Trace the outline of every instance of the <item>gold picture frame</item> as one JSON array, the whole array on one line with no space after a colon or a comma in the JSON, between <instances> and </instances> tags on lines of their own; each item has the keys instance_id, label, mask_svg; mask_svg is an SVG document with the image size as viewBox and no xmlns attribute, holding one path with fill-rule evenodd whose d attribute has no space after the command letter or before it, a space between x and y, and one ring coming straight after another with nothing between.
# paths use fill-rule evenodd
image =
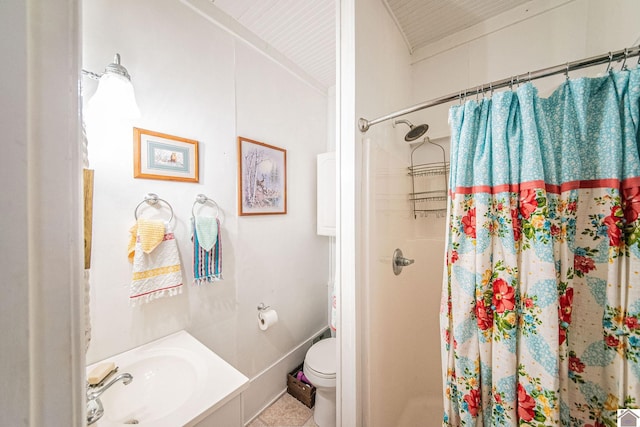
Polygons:
<instances>
[{"instance_id":1,"label":"gold picture frame","mask_svg":"<svg viewBox=\"0 0 640 427\"><path fill-rule=\"evenodd\" d=\"M140 178L189 182L199 182L198 141L134 127L134 178Z\"/></svg>"},{"instance_id":2,"label":"gold picture frame","mask_svg":"<svg viewBox=\"0 0 640 427\"><path fill-rule=\"evenodd\" d=\"M238 211L240 216L287 214L286 150L257 141L242 137L238 137L238 176L239 182Z\"/></svg>"}]
</instances>

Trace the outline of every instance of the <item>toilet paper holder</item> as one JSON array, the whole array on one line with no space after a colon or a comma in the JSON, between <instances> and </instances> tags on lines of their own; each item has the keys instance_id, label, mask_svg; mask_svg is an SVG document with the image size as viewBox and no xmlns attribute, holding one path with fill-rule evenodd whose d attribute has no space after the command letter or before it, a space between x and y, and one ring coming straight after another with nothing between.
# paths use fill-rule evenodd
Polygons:
<instances>
[{"instance_id":1,"label":"toilet paper holder","mask_svg":"<svg viewBox=\"0 0 640 427\"><path fill-rule=\"evenodd\" d=\"M270 306L265 306L265 303L260 303L257 308L258 308L258 325L261 330L264 331L273 326L278 322L278 316L276 311L270 308Z\"/></svg>"},{"instance_id":2,"label":"toilet paper holder","mask_svg":"<svg viewBox=\"0 0 640 427\"><path fill-rule=\"evenodd\" d=\"M257 307L258 311L258 316L260 319L260 314L265 311L271 308L269 307L271 306L265 306L265 304L264 303L260 303Z\"/></svg>"}]
</instances>

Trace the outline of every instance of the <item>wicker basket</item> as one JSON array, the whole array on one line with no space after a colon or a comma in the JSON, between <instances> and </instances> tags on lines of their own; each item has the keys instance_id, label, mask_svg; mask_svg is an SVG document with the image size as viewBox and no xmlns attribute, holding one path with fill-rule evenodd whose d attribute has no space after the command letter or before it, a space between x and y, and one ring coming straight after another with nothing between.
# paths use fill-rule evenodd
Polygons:
<instances>
[{"instance_id":1,"label":"wicker basket","mask_svg":"<svg viewBox=\"0 0 640 427\"><path fill-rule=\"evenodd\" d=\"M313 408L315 401L316 388L297 379L296 377L298 372L302 370L303 365L301 365L287 375L287 392L293 396L308 407Z\"/></svg>"}]
</instances>

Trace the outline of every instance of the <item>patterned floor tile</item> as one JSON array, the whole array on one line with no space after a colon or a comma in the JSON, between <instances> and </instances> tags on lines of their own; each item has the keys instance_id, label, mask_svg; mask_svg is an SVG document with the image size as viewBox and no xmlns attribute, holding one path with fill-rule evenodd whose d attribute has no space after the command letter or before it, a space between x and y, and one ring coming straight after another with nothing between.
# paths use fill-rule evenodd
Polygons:
<instances>
[{"instance_id":1,"label":"patterned floor tile","mask_svg":"<svg viewBox=\"0 0 640 427\"><path fill-rule=\"evenodd\" d=\"M313 416L313 411L287 393L285 394L259 415L259 419L269 427L301 427L307 425L306 422Z\"/></svg>"}]
</instances>

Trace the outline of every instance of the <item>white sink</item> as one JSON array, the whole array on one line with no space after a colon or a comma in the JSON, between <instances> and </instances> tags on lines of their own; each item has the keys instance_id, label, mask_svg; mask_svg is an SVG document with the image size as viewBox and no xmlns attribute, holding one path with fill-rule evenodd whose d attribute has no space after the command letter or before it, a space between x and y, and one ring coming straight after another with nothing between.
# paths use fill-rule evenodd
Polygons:
<instances>
[{"instance_id":1,"label":"white sink","mask_svg":"<svg viewBox=\"0 0 640 427\"><path fill-rule=\"evenodd\" d=\"M250 385L248 378L242 374L186 332L182 331L99 362L114 362L118 368L118 373L130 373L134 380L126 386L121 381L105 391L100 398L104 407L104 416L92 426L100 427L123 426L134 424L158 427L170 427L194 425L237 396ZM97 364L86 367L88 372Z\"/></svg>"}]
</instances>

